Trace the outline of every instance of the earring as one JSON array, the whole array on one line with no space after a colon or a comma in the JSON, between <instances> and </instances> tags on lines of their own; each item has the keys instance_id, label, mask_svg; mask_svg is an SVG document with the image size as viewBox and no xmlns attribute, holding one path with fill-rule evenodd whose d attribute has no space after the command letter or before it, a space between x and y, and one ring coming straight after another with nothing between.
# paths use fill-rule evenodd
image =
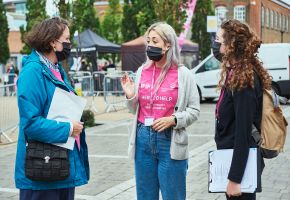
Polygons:
<instances>
[{"instance_id":1,"label":"earring","mask_svg":"<svg viewBox=\"0 0 290 200\"><path fill-rule=\"evenodd\" d=\"M53 47L53 50L56 51L56 49L57 48Z\"/></svg>"}]
</instances>

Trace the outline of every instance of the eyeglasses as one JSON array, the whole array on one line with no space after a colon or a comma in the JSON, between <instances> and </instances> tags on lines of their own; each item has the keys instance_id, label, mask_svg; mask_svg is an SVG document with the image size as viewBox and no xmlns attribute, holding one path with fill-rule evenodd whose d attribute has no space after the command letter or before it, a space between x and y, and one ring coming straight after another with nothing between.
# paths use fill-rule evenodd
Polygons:
<instances>
[{"instance_id":1,"label":"eyeglasses","mask_svg":"<svg viewBox=\"0 0 290 200\"><path fill-rule=\"evenodd\" d=\"M68 42L61 42L60 40L56 39L57 42L62 43L60 44L66 43L67 46L71 48L72 48L72 43Z\"/></svg>"}]
</instances>

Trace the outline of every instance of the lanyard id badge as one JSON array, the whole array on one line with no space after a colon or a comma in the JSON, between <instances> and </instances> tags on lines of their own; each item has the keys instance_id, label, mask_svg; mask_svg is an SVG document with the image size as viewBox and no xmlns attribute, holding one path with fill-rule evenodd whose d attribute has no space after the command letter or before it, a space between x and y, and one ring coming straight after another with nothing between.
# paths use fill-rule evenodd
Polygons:
<instances>
[{"instance_id":1,"label":"lanyard id badge","mask_svg":"<svg viewBox=\"0 0 290 200\"><path fill-rule=\"evenodd\" d=\"M152 126L152 125L154 121L154 117L148 116L146 116L144 121L144 125L147 126Z\"/></svg>"}]
</instances>

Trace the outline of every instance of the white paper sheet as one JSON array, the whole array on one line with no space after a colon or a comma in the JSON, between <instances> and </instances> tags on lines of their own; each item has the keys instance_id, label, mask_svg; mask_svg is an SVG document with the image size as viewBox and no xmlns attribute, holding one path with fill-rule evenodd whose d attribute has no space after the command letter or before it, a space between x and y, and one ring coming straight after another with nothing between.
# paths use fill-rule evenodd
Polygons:
<instances>
[{"instance_id":1,"label":"white paper sheet","mask_svg":"<svg viewBox=\"0 0 290 200\"><path fill-rule=\"evenodd\" d=\"M83 98L70 93L57 87L56 87L50 107L47 117L47 119L52 119L61 122L69 122L71 121L69 120L80 121L83 112L86 105L87 100ZM75 140L73 137L69 137L67 142L65 143L55 143L54 145L60 146L68 149L73 150L74 146Z\"/></svg>"},{"instance_id":2,"label":"white paper sheet","mask_svg":"<svg viewBox=\"0 0 290 200\"><path fill-rule=\"evenodd\" d=\"M226 192L227 185L229 180L227 179L230 168L232 159L233 151L232 149L228 149L224 150L217 150L209 152L209 192ZM257 148L250 148L247 164L241 184L241 192L252 193L256 191L257 185Z\"/></svg>"}]
</instances>

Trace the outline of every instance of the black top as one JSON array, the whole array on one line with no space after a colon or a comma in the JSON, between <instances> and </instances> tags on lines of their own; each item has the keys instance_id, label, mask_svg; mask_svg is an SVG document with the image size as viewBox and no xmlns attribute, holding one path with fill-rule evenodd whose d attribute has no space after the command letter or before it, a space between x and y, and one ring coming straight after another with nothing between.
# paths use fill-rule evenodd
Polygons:
<instances>
[{"instance_id":1,"label":"black top","mask_svg":"<svg viewBox=\"0 0 290 200\"><path fill-rule=\"evenodd\" d=\"M249 152L249 147L257 147L251 135L252 125L253 123L257 128L260 131L262 113L262 101L263 95L261 82L256 74L255 79L254 88L249 87L233 92L226 88L223 99L221 101L220 106L218 111L219 117L216 121L215 141L218 149L234 149L232 161L228 177L228 179L232 181L240 184L245 170Z\"/></svg>"}]
</instances>

